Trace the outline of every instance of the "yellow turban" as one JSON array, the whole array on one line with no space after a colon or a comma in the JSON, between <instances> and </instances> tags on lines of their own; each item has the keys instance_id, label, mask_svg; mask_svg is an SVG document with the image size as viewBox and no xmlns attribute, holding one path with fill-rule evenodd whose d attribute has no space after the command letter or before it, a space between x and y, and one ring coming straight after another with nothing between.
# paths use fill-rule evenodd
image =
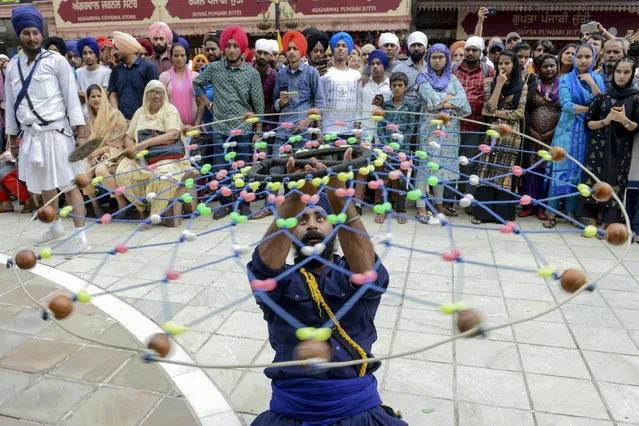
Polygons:
<instances>
[{"instance_id":1,"label":"yellow turban","mask_svg":"<svg viewBox=\"0 0 639 426\"><path fill-rule=\"evenodd\" d=\"M138 41L132 36L128 34L114 30L113 35L113 39L116 47L120 52L136 54L144 51L144 49Z\"/></svg>"}]
</instances>

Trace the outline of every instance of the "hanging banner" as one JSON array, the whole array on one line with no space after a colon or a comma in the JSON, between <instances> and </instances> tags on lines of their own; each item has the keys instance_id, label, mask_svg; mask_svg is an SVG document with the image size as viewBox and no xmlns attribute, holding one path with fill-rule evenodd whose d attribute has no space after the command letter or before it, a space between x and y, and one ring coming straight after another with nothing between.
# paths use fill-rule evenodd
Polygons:
<instances>
[{"instance_id":1,"label":"hanging banner","mask_svg":"<svg viewBox=\"0 0 639 426\"><path fill-rule=\"evenodd\" d=\"M165 8L171 18L167 17L167 21L198 19L206 19L214 22L216 18L226 20L229 18L249 18L256 19L260 13L265 12L269 7L270 3L259 3L255 0L169 0L166 5Z\"/></svg>"},{"instance_id":2,"label":"hanging banner","mask_svg":"<svg viewBox=\"0 0 639 426\"><path fill-rule=\"evenodd\" d=\"M408 3L403 0L302 0L294 3L292 6L297 13L305 15L324 15L347 14L370 14L396 12L409 13ZM404 7L400 8L401 3L405 3Z\"/></svg>"},{"instance_id":3,"label":"hanging banner","mask_svg":"<svg viewBox=\"0 0 639 426\"><path fill-rule=\"evenodd\" d=\"M568 39L577 40L579 37L581 24L589 20L600 22L609 31L616 31L617 37L624 37L627 33L636 29L639 18L639 14L635 12L610 12L566 11L544 12L498 11L496 16L487 18L484 24L484 36L499 35L503 36L511 32L517 32L522 38L531 40L544 39ZM460 10L458 17L458 24L457 39L464 39L473 34L477 19L477 14Z\"/></svg>"},{"instance_id":4,"label":"hanging banner","mask_svg":"<svg viewBox=\"0 0 639 426\"><path fill-rule=\"evenodd\" d=\"M151 19L156 8L152 0L53 0L56 24L57 28L69 28L75 25L81 24L88 25L112 25L124 22L129 23Z\"/></svg>"}]
</instances>

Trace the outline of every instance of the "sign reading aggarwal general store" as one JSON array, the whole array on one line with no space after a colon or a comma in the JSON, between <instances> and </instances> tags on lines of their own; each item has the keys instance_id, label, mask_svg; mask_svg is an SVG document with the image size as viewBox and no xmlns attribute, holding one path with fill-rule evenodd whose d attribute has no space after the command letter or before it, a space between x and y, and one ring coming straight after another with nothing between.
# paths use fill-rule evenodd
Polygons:
<instances>
[{"instance_id":1,"label":"sign reading aggarwal general store","mask_svg":"<svg viewBox=\"0 0 639 426\"><path fill-rule=\"evenodd\" d=\"M264 20L269 10L274 8L270 3L259 3L255 0L160 0L153 3L153 0L53 0L57 27L66 28L79 24L94 24L111 25L120 22L132 23L138 21L150 23L150 20L171 22L204 20L213 24L217 21L226 21L230 18L239 19ZM294 2L284 2L280 3L284 18L299 20L312 16L353 14L364 15L371 14L406 15L410 13L410 0L298 0Z\"/></svg>"},{"instance_id":2,"label":"sign reading aggarwal general store","mask_svg":"<svg viewBox=\"0 0 639 426\"><path fill-rule=\"evenodd\" d=\"M628 31L637 29L639 18L639 14L631 12L619 12L557 11L553 12L533 11L524 12L516 11L499 11L495 17L487 18L484 24L484 36L503 35L513 31L518 33L525 39L570 39L575 40L579 38L580 27L584 22L591 20L599 22L606 28L616 28L618 36L624 37ZM458 38L463 39L472 34L477 22L477 14L460 11L458 19Z\"/></svg>"}]
</instances>

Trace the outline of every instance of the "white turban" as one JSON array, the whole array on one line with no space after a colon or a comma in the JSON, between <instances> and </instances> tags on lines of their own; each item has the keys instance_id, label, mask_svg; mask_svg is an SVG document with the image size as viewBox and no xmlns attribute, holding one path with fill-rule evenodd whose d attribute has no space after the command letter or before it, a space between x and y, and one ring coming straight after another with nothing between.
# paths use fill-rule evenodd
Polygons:
<instances>
[{"instance_id":1,"label":"white turban","mask_svg":"<svg viewBox=\"0 0 639 426\"><path fill-rule=\"evenodd\" d=\"M476 36L472 36L467 40L465 44L465 48L474 47L478 48L479 50L483 52L485 48L485 44L483 38Z\"/></svg>"},{"instance_id":2,"label":"white turban","mask_svg":"<svg viewBox=\"0 0 639 426\"><path fill-rule=\"evenodd\" d=\"M273 54L279 54L280 50L279 49L279 44L277 40L269 40L270 44L270 47L269 51Z\"/></svg>"},{"instance_id":3,"label":"white turban","mask_svg":"<svg viewBox=\"0 0 639 426\"><path fill-rule=\"evenodd\" d=\"M270 53L271 53L271 49L272 45L271 41L266 39L258 39L256 42L255 47L255 52L262 51Z\"/></svg>"},{"instance_id":4,"label":"white turban","mask_svg":"<svg viewBox=\"0 0 639 426\"><path fill-rule=\"evenodd\" d=\"M386 44L393 44L397 46L398 48L400 45L399 40L397 35L393 33L382 33L379 38L378 42L378 46L381 48L382 47Z\"/></svg>"},{"instance_id":5,"label":"white turban","mask_svg":"<svg viewBox=\"0 0 639 426\"><path fill-rule=\"evenodd\" d=\"M408 45L409 49L412 44L419 43L425 46L426 48L428 45L428 41L427 37L423 32L417 31L412 33L411 33L408 38Z\"/></svg>"}]
</instances>

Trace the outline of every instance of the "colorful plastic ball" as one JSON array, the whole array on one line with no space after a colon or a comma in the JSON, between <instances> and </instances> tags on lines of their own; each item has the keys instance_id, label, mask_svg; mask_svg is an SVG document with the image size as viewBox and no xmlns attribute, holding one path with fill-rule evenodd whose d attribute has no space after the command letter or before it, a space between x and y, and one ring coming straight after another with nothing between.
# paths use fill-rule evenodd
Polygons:
<instances>
[{"instance_id":1,"label":"colorful plastic ball","mask_svg":"<svg viewBox=\"0 0 639 426\"><path fill-rule=\"evenodd\" d=\"M59 294L52 298L48 305L54 316L57 320L61 320L69 316L73 311L73 301L68 296Z\"/></svg>"},{"instance_id":2,"label":"colorful plastic ball","mask_svg":"<svg viewBox=\"0 0 639 426\"><path fill-rule=\"evenodd\" d=\"M462 208L466 208L471 206L472 202L472 200L468 198L464 197L460 199L459 204Z\"/></svg>"},{"instance_id":3,"label":"colorful plastic ball","mask_svg":"<svg viewBox=\"0 0 639 426\"><path fill-rule=\"evenodd\" d=\"M532 198L528 195L523 195L520 199L520 203L522 206L526 206L531 204L532 202Z\"/></svg>"},{"instance_id":4,"label":"colorful plastic ball","mask_svg":"<svg viewBox=\"0 0 639 426\"><path fill-rule=\"evenodd\" d=\"M612 196L613 192L611 185L605 182L600 181L594 184L592 188L593 192L592 193L592 197L596 200L600 202L605 202L609 201Z\"/></svg>"},{"instance_id":5,"label":"colorful plastic ball","mask_svg":"<svg viewBox=\"0 0 639 426\"><path fill-rule=\"evenodd\" d=\"M478 313L471 309L465 309L458 312L456 318L457 326L458 330L462 333L466 332L480 325L482 322L481 316Z\"/></svg>"},{"instance_id":6,"label":"colorful plastic ball","mask_svg":"<svg viewBox=\"0 0 639 426\"><path fill-rule=\"evenodd\" d=\"M301 342L295 347L294 354L294 360L303 360L320 359L326 362L330 362L333 357L331 345L327 341L308 340Z\"/></svg>"},{"instance_id":7,"label":"colorful plastic ball","mask_svg":"<svg viewBox=\"0 0 639 426\"><path fill-rule=\"evenodd\" d=\"M87 175L82 173L81 174L77 174L74 178L73 182L78 188L82 188L86 187L89 183L89 179Z\"/></svg>"},{"instance_id":8,"label":"colorful plastic ball","mask_svg":"<svg viewBox=\"0 0 639 426\"><path fill-rule=\"evenodd\" d=\"M585 274L581 271L573 268L569 268L564 271L561 276L560 281L562 288L569 293L573 293L580 289L587 282L587 278Z\"/></svg>"},{"instance_id":9,"label":"colorful plastic ball","mask_svg":"<svg viewBox=\"0 0 639 426\"><path fill-rule=\"evenodd\" d=\"M460 156L459 155L458 160L461 166L462 165L468 165L469 163L469 159L465 156Z\"/></svg>"},{"instance_id":10,"label":"colorful plastic ball","mask_svg":"<svg viewBox=\"0 0 639 426\"><path fill-rule=\"evenodd\" d=\"M54 221L56 217L56 212L55 208L51 205L46 205L38 209L37 214L38 219L42 222L46 223L50 223Z\"/></svg>"},{"instance_id":11,"label":"colorful plastic ball","mask_svg":"<svg viewBox=\"0 0 639 426\"><path fill-rule=\"evenodd\" d=\"M430 176L427 178L427 182L429 186L435 186L439 184L439 179L435 176Z\"/></svg>"},{"instance_id":12,"label":"colorful plastic ball","mask_svg":"<svg viewBox=\"0 0 639 426\"><path fill-rule=\"evenodd\" d=\"M470 175L469 179L469 183L474 186L476 186L479 184L480 180L478 176L476 175Z\"/></svg>"},{"instance_id":13,"label":"colorful plastic ball","mask_svg":"<svg viewBox=\"0 0 639 426\"><path fill-rule=\"evenodd\" d=\"M552 156L552 161L555 162L559 162L566 158L567 154L564 148L558 146L554 146L549 149L549 151Z\"/></svg>"},{"instance_id":14,"label":"colorful plastic ball","mask_svg":"<svg viewBox=\"0 0 639 426\"><path fill-rule=\"evenodd\" d=\"M161 216L158 214L152 214L149 218L149 219L151 223L156 225L160 223L161 223Z\"/></svg>"},{"instance_id":15,"label":"colorful plastic ball","mask_svg":"<svg viewBox=\"0 0 639 426\"><path fill-rule=\"evenodd\" d=\"M160 357L165 358L169 353L171 349L171 343L168 334L164 333L158 333L153 335L147 344L147 348L152 350L156 352Z\"/></svg>"},{"instance_id":16,"label":"colorful plastic ball","mask_svg":"<svg viewBox=\"0 0 639 426\"><path fill-rule=\"evenodd\" d=\"M27 270L32 268L36 265L37 261L37 256L33 251L29 250L22 250L18 252L14 259L15 263L20 269Z\"/></svg>"},{"instance_id":17,"label":"colorful plastic ball","mask_svg":"<svg viewBox=\"0 0 639 426\"><path fill-rule=\"evenodd\" d=\"M606 229L606 240L609 244L614 245L621 245L627 242L630 236L630 234L625 224L614 223L609 225Z\"/></svg>"}]
</instances>

